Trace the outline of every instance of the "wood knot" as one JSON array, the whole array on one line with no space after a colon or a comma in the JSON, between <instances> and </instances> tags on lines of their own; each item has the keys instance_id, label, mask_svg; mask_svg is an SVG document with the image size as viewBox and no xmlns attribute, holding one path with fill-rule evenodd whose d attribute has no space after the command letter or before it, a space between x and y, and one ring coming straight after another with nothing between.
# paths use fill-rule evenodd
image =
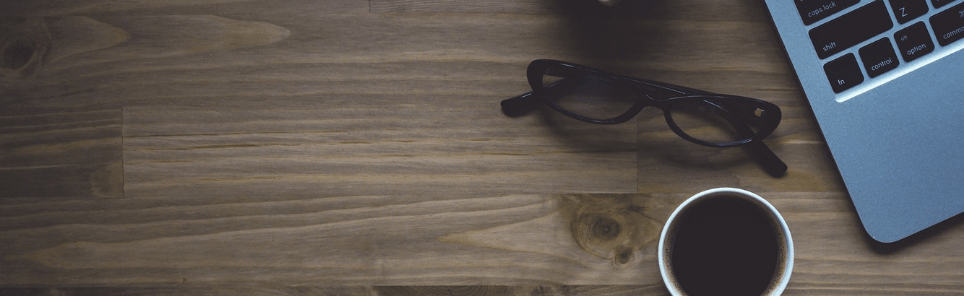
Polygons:
<instances>
[{"instance_id":1,"label":"wood knot","mask_svg":"<svg viewBox=\"0 0 964 296\"><path fill-rule=\"evenodd\" d=\"M623 247L616 250L615 255L613 259L615 264L618 266L622 266L630 263L634 259L635 249L627 247Z\"/></svg>"},{"instance_id":2,"label":"wood knot","mask_svg":"<svg viewBox=\"0 0 964 296\"><path fill-rule=\"evenodd\" d=\"M37 72L42 64L42 58L49 49L51 41L49 33L42 18L21 19L16 18L0 21L0 78L11 78L15 79L27 77Z\"/></svg>"},{"instance_id":3,"label":"wood knot","mask_svg":"<svg viewBox=\"0 0 964 296\"><path fill-rule=\"evenodd\" d=\"M622 226L614 219L603 216L595 216L590 218L589 227L591 233L594 238L603 241L608 241L617 238L621 231Z\"/></svg>"},{"instance_id":4,"label":"wood knot","mask_svg":"<svg viewBox=\"0 0 964 296\"><path fill-rule=\"evenodd\" d=\"M36 45L23 38L17 38L15 37L5 41L0 49L0 68L11 70L19 70L25 67L31 59L33 59L37 52Z\"/></svg>"},{"instance_id":5,"label":"wood knot","mask_svg":"<svg viewBox=\"0 0 964 296\"><path fill-rule=\"evenodd\" d=\"M634 261L636 252L644 245L651 242L653 238L658 236L658 228L656 224L641 213L641 208L633 204L631 200L617 196L595 195L564 195L563 211L570 223L570 228L573 238L584 251L595 256L611 260L615 266L624 266Z\"/></svg>"}]
</instances>

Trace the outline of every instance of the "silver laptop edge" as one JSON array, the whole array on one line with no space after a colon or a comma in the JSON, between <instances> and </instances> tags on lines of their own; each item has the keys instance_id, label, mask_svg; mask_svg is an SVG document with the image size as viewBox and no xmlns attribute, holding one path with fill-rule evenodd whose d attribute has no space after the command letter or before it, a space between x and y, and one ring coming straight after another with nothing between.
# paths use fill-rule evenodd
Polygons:
<instances>
[{"instance_id":1,"label":"silver laptop edge","mask_svg":"<svg viewBox=\"0 0 964 296\"><path fill-rule=\"evenodd\" d=\"M846 54L859 56L858 49L876 40L872 38L825 59L819 59L808 34L810 29L824 23L827 19L805 26L793 0L765 0L790 60L808 99L865 230L874 239L881 242L894 242L964 212L964 50L964 39L944 47L935 43L935 51L909 63L900 58L901 66L879 77L869 78L862 66L865 82L838 94L834 92L823 68L826 63ZM882 36L893 37L895 32L917 21L926 22L937 10L932 9L928 14L906 25L896 25ZM845 13L875 1L865 0L841 12ZM955 1L949 7L961 4Z\"/></svg>"}]
</instances>

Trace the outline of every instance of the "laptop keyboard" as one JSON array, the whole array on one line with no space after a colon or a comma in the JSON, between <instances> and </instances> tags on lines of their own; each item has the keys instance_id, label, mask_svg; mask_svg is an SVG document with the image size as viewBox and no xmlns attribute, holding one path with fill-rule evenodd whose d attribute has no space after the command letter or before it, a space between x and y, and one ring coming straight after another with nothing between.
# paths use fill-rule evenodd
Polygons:
<instances>
[{"instance_id":1,"label":"laptop keyboard","mask_svg":"<svg viewBox=\"0 0 964 296\"><path fill-rule=\"evenodd\" d=\"M943 47L964 38L964 3L948 6L961 0L877 0L853 9L861 1L857 0L794 0L805 25L816 25L808 32L818 57L825 61L824 70L833 91L839 93L893 70L904 64L910 63L933 52L937 47L935 43ZM886 34L896 27L894 34ZM921 17L930 14L929 18Z\"/></svg>"}]
</instances>

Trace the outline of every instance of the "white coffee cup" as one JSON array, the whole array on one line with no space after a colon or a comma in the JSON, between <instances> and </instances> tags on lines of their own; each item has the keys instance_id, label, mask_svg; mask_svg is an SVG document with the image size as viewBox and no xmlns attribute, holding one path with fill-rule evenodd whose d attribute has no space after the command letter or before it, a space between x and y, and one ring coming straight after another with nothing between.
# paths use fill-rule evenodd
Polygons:
<instances>
[{"instance_id":1,"label":"white coffee cup","mask_svg":"<svg viewBox=\"0 0 964 296\"><path fill-rule=\"evenodd\" d=\"M672 295L689 295L684 289L681 281L689 283L690 289L695 290L693 283L707 278L711 283L713 276L703 275L703 265L698 268L689 267L704 264L717 266L704 268L710 270L720 270L719 266L729 267L729 260L739 259L702 260L702 256L714 256L713 252L703 252L707 244L700 244L698 248L684 246L699 241L690 238L705 234L699 231L693 231L700 225L715 225L706 239L727 237L730 232L724 231L715 231L714 227L728 227L727 223L693 222L694 221L712 219L728 219L723 212L732 209L719 206L734 204L735 211L741 214L732 214L734 220L745 220L731 226L749 226L757 230L754 234L763 233L765 245L761 247L767 249L776 245L776 258L773 265L769 265L769 259L755 270L768 270L768 266L773 266L773 273L767 282L761 282L766 276L757 276L753 280L755 287L763 288L761 295L780 295L785 289L788 283L793 269L794 253L793 243L789 229L784 219L772 205L760 196L745 190L733 188L717 188L701 192L685 200L669 217L662 230L659 241L658 260L661 276L667 288ZM694 259L680 259L685 257L675 257L678 262L674 262L673 252L679 254L700 254L689 257ZM742 248L739 241L733 241L725 248ZM727 278L742 276L739 269L731 273L726 273ZM691 271L684 275L682 271L673 269L692 270L700 270L695 277ZM741 231L733 233L750 235L751 230ZM742 216L755 216L757 220L746 220ZM747 244L756 243L756 240L741 240ZM766 228L760 228L758 222L769 224ZM680 235L681 226L686 230ZM722 246L720 252L726 252ZM683 242L678 247L676 242ZM757 275L764 274L758 271Z\"/></svg>"}]
</instances>

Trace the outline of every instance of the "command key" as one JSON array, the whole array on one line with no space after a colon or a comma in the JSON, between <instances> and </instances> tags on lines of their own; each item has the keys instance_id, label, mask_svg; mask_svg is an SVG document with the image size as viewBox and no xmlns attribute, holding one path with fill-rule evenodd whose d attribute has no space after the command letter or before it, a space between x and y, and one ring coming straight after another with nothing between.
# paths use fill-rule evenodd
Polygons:
<instances>
[{"instance_id":1,"label":"command key","mask_svg":"<svg viewBox=\"0 0 964 296\"><path fill-rule=\"evenodd\" d=\"M940 45L945 46L953 42L964 38L964 3L962 3L937 14L929 19L937 40Z\"/></svg>"}]
</instances>

